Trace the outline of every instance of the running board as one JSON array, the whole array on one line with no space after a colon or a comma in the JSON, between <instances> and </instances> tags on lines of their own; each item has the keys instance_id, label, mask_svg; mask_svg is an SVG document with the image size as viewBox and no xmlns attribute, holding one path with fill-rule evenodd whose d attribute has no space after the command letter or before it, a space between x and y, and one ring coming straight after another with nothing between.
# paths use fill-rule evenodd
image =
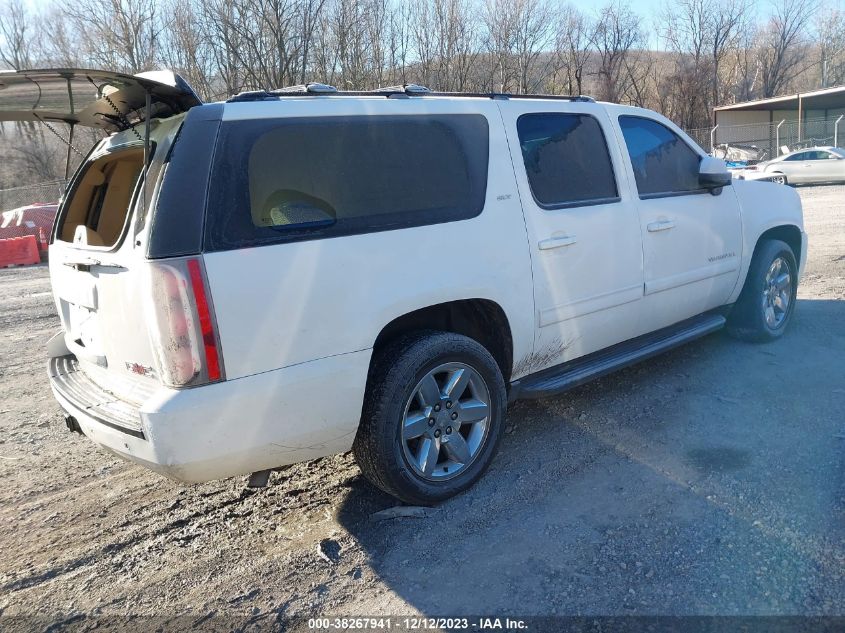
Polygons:
<instances>
[{"instance_id":1,"label":"running board","mask_svg":"<svg viewBox=\"0 0 845 633\"><path fill-rule=\"evenodd\" d=\"M659 354L678 346L721 329L727 320L720 314L707 313L681 322L674 325L640 337L623 342L606 349L533 374L512 383L508 400L541 398L562 393L585 383Z\"/></svg>"}]
</instances>

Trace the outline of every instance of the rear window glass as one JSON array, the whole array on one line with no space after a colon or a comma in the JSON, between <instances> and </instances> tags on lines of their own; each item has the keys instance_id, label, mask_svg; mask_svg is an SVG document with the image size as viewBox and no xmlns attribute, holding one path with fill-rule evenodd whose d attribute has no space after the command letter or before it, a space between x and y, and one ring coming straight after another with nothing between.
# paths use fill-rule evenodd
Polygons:
<instances>
[{"instance_id":1,"label":"rear window glass","mask_svg":"<svg viewBox=\"0 0 845 633\"><path fill-rule=\"evenodd\" d=\"M240 121L223 123L209 199L208 250L219 250L249 245L394 229L470 218L480 214L485 200L489 146L487 120L481 115L432 115L426 116L374 116L303 118Z\"/></svg>"},{"instance_id":2,"label":"rear window glass","mask_svg":"<svg viewBox=\"0 0 845 633\"><path fill-rule=\"evenodd\" d=\"M618 201L618 193L612 165L605 139L598 121L590 115L582 114L538 113L520 116L517 123L518 134L527 175L533 195L540 205L547 208L555 208L592 203Z\"/></svg>"}]
</instances>

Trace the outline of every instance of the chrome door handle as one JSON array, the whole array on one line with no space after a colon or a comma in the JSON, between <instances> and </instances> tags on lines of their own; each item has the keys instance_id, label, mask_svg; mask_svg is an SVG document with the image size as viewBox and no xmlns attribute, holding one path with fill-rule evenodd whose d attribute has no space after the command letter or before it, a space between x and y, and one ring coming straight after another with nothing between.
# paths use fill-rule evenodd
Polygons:
<instances>
[{"instance_id":1,"label":"chrome door handle","mask_svg":"<svg viewBox=\"0 0 845 633\"><path fill-rule=\"evenodd\" d=\"M662 220L655 222L647 224L647 230L650 232L655 232L662 231L674 228L675 224L672 220Z\"/></svg>"},{"instance_id":2,"label":"chrome door handle","mask_svg":"<svg viewBox=\"0 0 845 633\"><path fill-rule=\"evenodd\" d=\"M566 235L564 236L554 237L542 240L538 244L539 250L548 250L574 244L577 240L575 235Z\"/></svg>"}]
</instances>

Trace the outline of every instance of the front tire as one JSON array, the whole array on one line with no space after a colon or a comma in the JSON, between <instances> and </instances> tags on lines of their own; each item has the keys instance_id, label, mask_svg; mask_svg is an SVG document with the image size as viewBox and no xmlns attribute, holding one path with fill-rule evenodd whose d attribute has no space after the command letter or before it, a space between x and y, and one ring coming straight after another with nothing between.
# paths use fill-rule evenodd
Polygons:
<instances>
[{"instance_id":1,"label":"front tire","mask_svg":"<svg viewBox=\"0 0 845 633\"><path fill-rule=\"evenodd\" d=\"M777 175L772 177L771 181L774 183L784 185L788 185L788 180L786 176L784 175Z\"/></svg>"},{"instance_id":2,"label":"front tire","mask_svg":"<svg viewBox=\"0 0 845 633\"><path fill-rule=\"evenodd\" d=\"M798 269L795 256L790 246L781 240L766 240L759 244L754 254L743 289L728 319L728 332L737 338L754 342L766 342L774 340L782 336L791 318L794 309L797 291Z\"/></svg>"},{"instance_id":3,"label":"front tire","mask_svg":"<svg viewBox=\"0 0 845 633\"><path fill-rule=\"evenodd\" d=\"M365 477L377 487L409 504L428 505L440 502L464 491L480 478L495 456L502 433L506 401L505 384L499 367L489 352L475 340L454 333L424 332L403 337L381 349L373 359L361 421L353 447L354 456Z\"/></svg>"}]
</instances>

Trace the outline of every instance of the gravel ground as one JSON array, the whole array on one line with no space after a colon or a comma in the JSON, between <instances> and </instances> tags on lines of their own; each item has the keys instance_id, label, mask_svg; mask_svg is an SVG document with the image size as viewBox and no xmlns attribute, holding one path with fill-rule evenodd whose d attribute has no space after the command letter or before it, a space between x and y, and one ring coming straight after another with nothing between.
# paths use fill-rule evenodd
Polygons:
<instances>
[{"instance_id":1,"label":"gravel ground","mask_svg":"<svg viewBox=\"0 0 845 633\"><path fill-rule=\"evenodd\" d=\"M294 616L373 614L669 614L845 614L845 528L843 471L845 371L845 186L801 188L810 242L809 262L791 329L778 343L762 346L743 344L718 334L551 400L516 404L508 414L509 432L489 473L473 490L418 517L375 522L370 515L395 504L364 481L349 454L305 463L274 472L270 488L246 491L243 478L192 486L177 484L117 459L65 428L46 381L44 343L58 326L45 267L0 270L0 592L0 614L36 616L44 623L69 622L83 614L123 616L125 623L149 614L202 627L225 615L263 624Z\"/></svg>"}]
</instances>

